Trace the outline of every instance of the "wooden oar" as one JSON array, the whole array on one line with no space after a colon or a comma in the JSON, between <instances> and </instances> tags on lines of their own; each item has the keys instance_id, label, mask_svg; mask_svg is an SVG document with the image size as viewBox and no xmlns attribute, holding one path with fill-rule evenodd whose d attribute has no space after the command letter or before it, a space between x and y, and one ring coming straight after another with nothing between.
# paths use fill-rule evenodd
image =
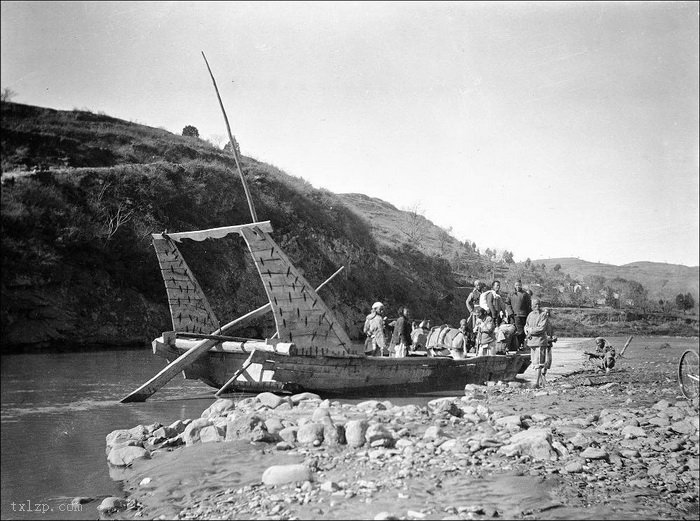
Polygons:
<instances>
[{"instance_id":1,"label":"wooden oar","mask_svg":"<svg viewBox=\"0 0 700 521\"><path fill-rule=\"evenodd\" d=\"M176 359L148 381L120 401L121 403L142 402L151 396L167 383L182 370L190 365L214 346L222 340L216 339L205 339L195 345ZM269 303L225 325L214 332L213 335L217 335L235 326L239 325L265 313L271 310L271 306Z\"/></svg>"},{"instance_id":2,"label":"wooden oar","mask_svg":"<svg viewBox=\"0 0 700 521\"><path fill-rule=\"evenodd\" d=\"M634 336L630 336L627 341L623 348L617 356L616 358L622 358L624 353L626 349L629 345L630 344L633 337Z\"/></svg>"},{"instance_id":3,"label":"wooden oar","mask_svg":"<svg viewBox=\"0 0 700 521\"><path fill-rule=\"evenodd\" d=\"M120 401L121 403L142 402L151 396L172 379L181 371L202 356L221 340L215 339L205 339L195 345L176 359L148 381ZM270 302L225 325L212 333L212 336L219 335L225 331L235 326L239 326L255 318L268 312L272 309ZM345 268L342 266L315 290L318 291L335 277L339 273Z\"/></svg>"},{"instance_id":4,"label":"wooden oar","mask_svg":"<svg viewBox=\"0 0 700 521\"><path fill-rule=\"evenodd\" d=\"M251 365L253 357L256 351L254 347L249 356L241 366L234 374L215 394L218 398L236 379L241 374Z\"/></svg>"}]
</instances>

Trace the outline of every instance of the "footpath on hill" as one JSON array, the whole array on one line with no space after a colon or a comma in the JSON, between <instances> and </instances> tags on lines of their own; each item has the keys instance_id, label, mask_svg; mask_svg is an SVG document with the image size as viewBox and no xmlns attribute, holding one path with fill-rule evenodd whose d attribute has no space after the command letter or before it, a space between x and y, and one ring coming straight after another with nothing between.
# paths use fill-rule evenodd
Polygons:
<instances>
[{"instance_id":1,"label":"footpath on hill","mask_svg":"<svg viewBox=\"0 0 700 521\"><path fill-rule=\"evenodd\" d=\"M288 398L266 393L236 401L219 399L196 420L116 431L107 438L109 461L115 464L127 443L141 455L124 465L110 466L115 479L123 480L126 499L108 498L100 510L122 510L113 515L124 518L237 519L461 519L698 519L698 402L691 403L681 396L676 378L677 361L685 347L697 347L697 338L667 344L631 345L612 373L596 372L580 349L556 348L546 389L532 389L528 370L523 381L466 387L463 395L435 399L423 405L376 400L353 403L325 400L308 392Z\"/></svg>"}]
</instances>

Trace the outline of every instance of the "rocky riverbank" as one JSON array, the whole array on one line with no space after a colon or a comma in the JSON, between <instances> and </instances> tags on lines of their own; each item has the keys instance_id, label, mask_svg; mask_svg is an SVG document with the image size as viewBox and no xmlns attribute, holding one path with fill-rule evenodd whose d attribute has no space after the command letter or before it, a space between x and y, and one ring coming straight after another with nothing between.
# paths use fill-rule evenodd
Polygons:
<instances>
[{"instance_id":1,"label":"rocky riverbank","mask_svg":"<svg viewBox=\"0 0 700 521\"><path fill-rule=\"evenodd\" d=\"M607 376L587 369L550 383L545 389L532 389L527 382L492 382L485 386L467 386L463 396L437 398L424 405L396 405L380 399L348 404L307 393L285 397L266 393L238 400L217 400L197 418L163 426L156 424L110 433L107 437L107 459L116 479L123 479L126 499L107 499L100 510L120 518L241 519L476 519L495 517L516 519L633 518L696 519L698 512L698 408L681 397L672 370L678 349L639 349L632 358L620 360L616 371Z\"/></svg>"}]
</instances>

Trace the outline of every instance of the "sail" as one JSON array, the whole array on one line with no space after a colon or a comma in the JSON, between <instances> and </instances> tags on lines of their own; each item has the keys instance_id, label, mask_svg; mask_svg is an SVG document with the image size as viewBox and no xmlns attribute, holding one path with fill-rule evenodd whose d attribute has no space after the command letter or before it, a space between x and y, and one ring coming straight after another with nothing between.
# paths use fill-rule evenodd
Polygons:
<instances>
[{"instance_id":1,"label":"sail","mask_svg":"<svg viewBox=\"0 0 700 521\"><path fill-rule=\"evenodd\" d=\"M219 328L219 323L206 298L199 284L178 249L170 238L162 234L152 234L154 248L157 255L163 279L165 283L173 326L173 330L178 332L211 333Z\"/></svg>"},{"instance_id":2,"label":"sail","mask_svg":"<svg viewBox=\"0 0 700 521\"><path fill-rule=\"evenodd\" d=\"M280 340L293 343L300 348L314 348L323 349L328 352L347 353L351 342L344 329L327 306L266 231L257 226L240 227L240 232L247 244L259 273L272 308Z\"/></svg>"}]
</instances>

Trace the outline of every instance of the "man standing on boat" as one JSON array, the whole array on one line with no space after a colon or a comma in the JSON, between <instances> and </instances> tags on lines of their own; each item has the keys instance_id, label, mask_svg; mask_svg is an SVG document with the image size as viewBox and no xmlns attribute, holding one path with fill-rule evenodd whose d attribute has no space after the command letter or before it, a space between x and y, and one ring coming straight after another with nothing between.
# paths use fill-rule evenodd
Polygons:
<instances>
[{"instance_id":1,"label":"man standing on boat","mask_svg":"<svg viewBox=\"0 0 700 521\"><path fill-rule=\"evenodd\" d=\"M367 329L372 341L372 345L373 349L372 354L374 356L383 356L388 353L387 350L387 344L385 332L385 323L384 314L385 310L384 305L380 302L374 302L376 303L372 306L373 316L368 316L368 325Z\"/></svg>"},{"instance_id":2,"label":"man standing on boat","mask_svg":"<svg viewBox=\"0 0 700 521\"><path fill-rule=\"evenodd\" d=\"M504 319L507 319L507 315L509 314L504 301L500 294L500 280L494 280L492 284L492 289L481 294L479 302L480 307L484 309L492 318L496 327L498 327Z\"/></svg>"},{"instance_id":3,"label":"man standing on boat","mask_svg":"<svg viewBox=\"0 0 700 521\"><path fill-rule=\"evenodd\" d=\"M408 307L403 307L400 311L400 316L396 321L394 326L391 344L394 350L393 355L398 358L406 356L408 350L412 344L410 321L410 312Z\"/></svg>"},{"instance_id":4,"label":"man standing on boat","mask_svg":"<svg viewBox=\"0 0 700 521\"><path fill-rule=\"evenodd\" d=\"M509 296L510 306L512 310L514 318L514 324L516 328L517 349L521 349L524 345L525 335L524 328L527 318L527 317L532 310L530 295L523 290L521 281L519 278L514 285L514 291Z\"/></svg>"},{"instance_id":5,"label":"man standing on boat","mask_svg":"<svg viewBox=\"0 0 700 521\"><path fill-rule=\"evenodd\" d=\"M467 328L468 334L467 341L470 346L474 345L476 349L476 343L474 339L474 335L473 331L476 326L476 322L479 314L479 303L481 294L483 287L483 283L477 279L474 282L474 288L467 298L466 301L466 306L469 312Z\"/></svg>"},{"instance_id":6,"label":"man standing on boat","mask_svg":"<svg viewBox=\"0 0 700 521\"><path fill-rule=\"evenodd\" d=\"M493 319L489 313L484 309L479 307L479 313L474 331L476 334L477 356L493 355L496 341L495 332L495 324Z\"/></svg>"},{"instance_id":7,"label":"man standing on boat","mask_svg":"<svg viewBox=\"0 0 700 521\"><path fill-rule=\"evenodd\" d=\"M379 302L375 302L372 307L370 314L367 315L364 323L363 330L366 336L365 345L365 354L369 356L373 354L374 350L374 345L372 336L370 330L370 325L372 320L377 314L377 309L383 305Z\"/></svg>"}]
</instances>

